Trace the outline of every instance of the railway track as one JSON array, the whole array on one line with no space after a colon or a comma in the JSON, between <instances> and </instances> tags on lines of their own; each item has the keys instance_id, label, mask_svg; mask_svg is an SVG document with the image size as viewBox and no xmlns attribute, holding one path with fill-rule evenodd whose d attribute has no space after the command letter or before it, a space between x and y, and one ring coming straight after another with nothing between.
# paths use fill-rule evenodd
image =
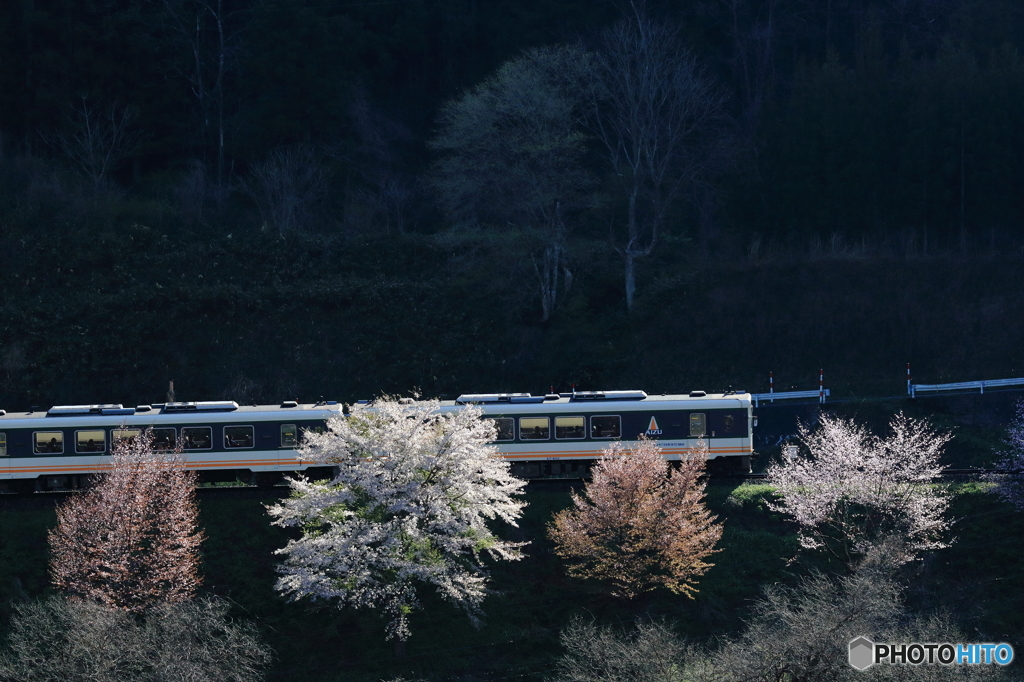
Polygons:
<instances>
[{"instance_id":1,"label":"railway track","mask_svg":"<svg viewBox=\"0 0 1024 682\"><path fill-rule=\"evenodd\" d=\"M281 497L287 495L290 489L285 483L271 486L239 485L233 486L200 486L196 490L200 498L234 497L247 498L262 498ZM942 471L937 480L994 475L1022 475L1024 471L993 468L950 468ZM0 502L61 500L76 492L72 490L53 490L21 495L0 490ZM560 489L581 483L584 479L574 478L552 478L531 480L530 487L535 490ZM766 473L749 473L747 474L719 474L711 476L712 480L718 481L729 480L766 480Z\"/></svg>"}]
</instances>

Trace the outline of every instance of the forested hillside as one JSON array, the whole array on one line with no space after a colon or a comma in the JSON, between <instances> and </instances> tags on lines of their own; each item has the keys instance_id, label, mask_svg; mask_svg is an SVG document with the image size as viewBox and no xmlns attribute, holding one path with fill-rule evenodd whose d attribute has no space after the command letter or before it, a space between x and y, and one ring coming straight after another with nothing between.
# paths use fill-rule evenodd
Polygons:
<instances>
[{"instance_id":1,"label":"forested hillside","mask_svg":"<svg viewBox=\"0 0 1024 682\"><path fill-rule=\"evenodd\" d=\"M19 0L0 4L0 245L5 294L0 305L0 405L9 410L60 403L159 401L173 379L179 399L363 399L384 392L427 394L562 388L763 389L768 370L781 386L814 387L820 367L837 395L898 394L908 360L922 381L989 378L1020 374L1024 283L1024 6L1011 0L722 0L679 2L480 0L325 1L321 0Z\"/></svg>"}]
</instances>

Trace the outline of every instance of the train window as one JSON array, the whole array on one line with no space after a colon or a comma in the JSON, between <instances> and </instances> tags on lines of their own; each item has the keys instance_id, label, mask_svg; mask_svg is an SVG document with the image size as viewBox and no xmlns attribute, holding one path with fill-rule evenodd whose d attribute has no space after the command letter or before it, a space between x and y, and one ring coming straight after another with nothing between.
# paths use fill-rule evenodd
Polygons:
<instances>
[{"instance_id":1,"label":"train window","mask_svg":"<svg viewBox=\"0 0 1024 682\"><path fill-rule=\"evenodd\" d=\"M182 427L181 432L185 450L199 450L212 448L212 427Z\"/></svg>"},{"instance_id":2,"label":"train window","mask_svg":"<svg viewBox=\"0 0 1024 682\"><path fill-rule=\"evenodd\" d=\"M103 453L106 449L106 432L103 430L82 430L76 432L76 453Z\"/></svg>"},{"instance_id":3,"label":"train window","mask_svg":"<svg viewBox=\"0 0 1024 682\"><path fill-rule=\"evenodd\" d=\"M296 424L283 424L281 427L281 447L296 447L298 443L298 432Z\"/></svg>"},{"instance_id":4,"label":"train window","mask_svg":"<svg viewBox=\"0 0 1024 682\"><path fill-rule=\"evenodd\" d=\"M224 426L224 442L225 448L249 448L253 447L254 437L253 426Z\"/></svg>"},{"instance_id":5,"label":"train window","mask_svg":"<svg viewBox=\"0 0 1024 682\"><path fill-rule=\"evenodd\" d=\"M111 434L112 447L116 447L120 442L130 440L137 438L141 435L141 429L133 428L127 428L125 429L112 429Z\"/></svg>"},{"instance_id":6,"label":"train window","mask_svg":"<svg viewBox=\"0 0 1024 682\"><path fill-rule=\"evenodd\" d=\"M606 438L610 439L619 438L621 435L621 417L617 415L591 416L591 437L601 439Z\"/></svg>"},{"instance_id":7,"label":"train window","mask_svg":"<svg viewBox=\"0 0 1024 682\"><path fill-rule=\"evenodd\" d=\"M725 415L723 419L723 429L724 433L732 433L735 427L735 419L733 415Z\"/></svg>"},{"instance_id":8,"label":"train window","mask_svg":"<svg viewBox=\"0 0 1024 682\"><path fill-rule=\"evenodd\" d=\"M520 437L521 440L547 440L550 436L549 418L545 417L525 417L519 419Z\"/></svg>"},{"instance_id":9,"label":"train window","mask_svg":"<svg viewBox=\"0 0 1024 682\"><path fill-rule=\"evenodd\" d=\"M7 456L7 448L6 433L0 433L0 456Z\"/></svg>"},{"instance_id":10,"label":"train window","mask_svg":"<svg viewBox=\"0 0 1024 682\"><path fill-rule=\"evenodd\" d=\"M152 436L153 449L157 451L172 451L176 449L177 445L177 439L174 427L167 427L165 428L151 428Z\"/></svg>"},{"instance_id":11,"label":"train window","mask_svg":"<svg viewBox=\"0 0 1024 682\"><path fill-rule=\"evenodd\" d=\"M34 454L58 454L63 453L63 432L59 431L53 432L34 432Z\"/></svg>"},{"instance_id":12,"label":"train window","mask_svg":"<svg viewBox=\"0 0 1024 682\"><path fill-rule=\"evenodd\" d=\"M565 417L555 417L555 435L556 439L581 439L585 437L585 418L582 416L569 416Z\"/></svg>"},{"instance_id":13,"label":"train window","mask_svg":"<svg viewBox=\"0 0 1024 682\"><path fill-rule=\"evenodd\" d=\"M689 433L690 437L703 437L706 433L706 413L691 413L689 419L690 424Z\"/></svg>"},{"instance_id":14,"label":"train window","mask_svg":"<svg viewBox=\"0 0 1024 682\"><path fill-rule=\"evenodd\" d=\"M511 441L515 439L514 428L514 418L493 418L488 420L494 424L496 431L496 436L495 441Z\"/></svg>"}]
</instances>

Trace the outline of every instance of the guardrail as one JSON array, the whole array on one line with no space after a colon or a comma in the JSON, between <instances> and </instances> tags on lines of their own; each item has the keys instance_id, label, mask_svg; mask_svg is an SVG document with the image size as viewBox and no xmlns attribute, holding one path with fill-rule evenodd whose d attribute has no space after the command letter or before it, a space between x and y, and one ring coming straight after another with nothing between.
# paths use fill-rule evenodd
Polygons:
<instances>
[{"instance_id":1,"label":"guardrail","mask_svg":"<svg viewBox=\"0 0 1024 682\"><path fill-rule=\"evenodd\" d=\"M775 392L755 394L751 394L755 407L759 406L759 402L773 402L777 400L817 398L820 403L824 403L826 398L830 395L830 390L826 388L816 390L780 392Z\"/></svg>"},{"instance_id":2,"label":"guardrail","mask_svg":"<svg viewBox=\"0 0 1024 682\"><path fill-rule=\"evenodd\" d=\"M1013 386L1024 386L1024 378L1016 378L1012 379L1004 379L983 381L963 382L940 384L914 384L908 381L908 396L914 398L918 392L949 392L963 390L979 390L981 394L984 394L986 388L993 388Z\"/></svg>"}]
</instances>

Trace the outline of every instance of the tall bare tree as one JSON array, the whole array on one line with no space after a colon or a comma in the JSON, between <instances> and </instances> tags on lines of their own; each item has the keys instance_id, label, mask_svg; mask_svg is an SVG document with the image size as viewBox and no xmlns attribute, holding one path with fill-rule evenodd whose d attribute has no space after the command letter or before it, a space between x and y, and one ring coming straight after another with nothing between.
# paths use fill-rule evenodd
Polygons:
<instances>
[{"instance_id":1,"label":"tall bare tree","mask_svg":"<svg viewBox=\"0 0 1024 682\"><path fill-rule=\"evenodd\" d=\"M75 596L130 612L142 612L155 606L187 600L193 595L200 582L198 549L204 537L197 527L198 511L195 500L196 473L185 470L178 453L155 453L149 431L115 442L110 468L94 486L85 492L68 498L57 510L57 527L48 533L51 554L50 571L53 585Z\"/></svg>"},{"instance_id":2,"label":"tall bare tree","mask_svg":"<svg viewBox=\"0 0 1024 682\"><path fill-rule=\"evenodd\" d=\"M234 32L227 26L231 13L225 10L223 0L163 0L169 26L189 54L189 66L178 70L188 81L196 101L198 116L205 146L212 135L215 148L217 189L223 188L225 165L225 80L233 64Z\"/></svg>"},{"instance_id":3,"label":"tall bare tree","mask_svg":"<svg viewBox=\"0 0 1024 682\"><path fill-rule=\"evenodd\" d=\"M717 156L716 124L721 117L724 95L698 65L691 53L683 45L675 28L649 19L641 2L627 2L631 15L606 32L588 85L589 127L603 146L612 171L619 181L625 206L625 233L615 245L625 263L625 289L627 308L632 309L636 287L636 261L653 253L669 216L686 191L704 181Z\"/></svg>"}]
</instances>

